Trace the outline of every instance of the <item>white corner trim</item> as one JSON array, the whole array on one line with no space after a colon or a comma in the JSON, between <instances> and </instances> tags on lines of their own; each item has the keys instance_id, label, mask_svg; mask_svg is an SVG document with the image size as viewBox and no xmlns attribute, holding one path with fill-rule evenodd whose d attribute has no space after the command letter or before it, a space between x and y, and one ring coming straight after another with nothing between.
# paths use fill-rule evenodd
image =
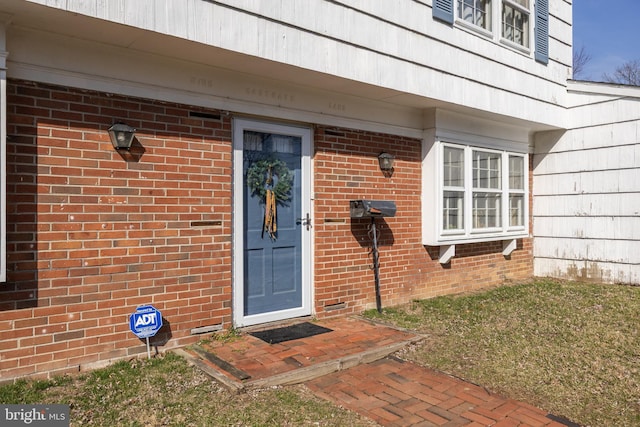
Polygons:
<instances>
[{"instance_id":1,"label":"white corner trim","mask_svg":"<svg viewBox=\"0 0 640 427\"><path fill-rule=\"evenodd\" d=\"M6 51L6 28L9 24L11 20L11 16L4 13L0 13L0 282L6 282L6 270L7 266L6 257L6 167L7 119L7 87L6 80L7 76L6 61L8 54Z\"/></svg>"},{"instance_id":2,"label":"white corner trim","mask_svg":"<svg viewBox=\"0 0 640 427\"><path fill-rule=\"evenodd\" d=\"M439 260L440 264L445 264L449 263L451 259L455 256L455 245L443 245L445 246L440 246L440 253Z\"/></svg>"}]
</instances>

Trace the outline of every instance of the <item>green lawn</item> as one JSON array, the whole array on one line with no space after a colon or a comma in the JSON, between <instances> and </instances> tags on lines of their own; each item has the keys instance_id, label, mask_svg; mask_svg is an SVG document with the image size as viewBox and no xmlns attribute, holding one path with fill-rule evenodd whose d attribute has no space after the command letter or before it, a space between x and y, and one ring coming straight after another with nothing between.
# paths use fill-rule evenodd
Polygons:
<instances>
[{"instance_id":1,"label":"green lawn","mask_svg":"<svg viewBox=\"0 0 640 427\"><path fill-rule=\"evenodd\" d=\"M238 393L228 391L177 355L170 353L165 356L149 360L138 360L117 363L113 366L76 377L63 377L48 381L20 381L16 384L0 386L0 403L25 404L71 404L70 418L72 426L204 426L373 426L372 422L315 397L304 387L277 387Z\"/></svg>"},{"instance_id":2,"label":"green lawn","mask_svg":"<svg viewBox=\"0 0 640 427\"><path fill-rule=\"evenodd\" d=\"M380 316L374 309L366 316L421 332L426 339L402 352L401 356L481 385L494 392L527 402L580 424L592 426L640 426L640 287L562 282L540 280L530 283L502 287L470 295L442 297L414 302L401 307L385 308ZM304 386L271 388L233 394L173 353L156 359L126 361L88 374L45 381L20 381L16 384L0 386L0 403L62 403L71 405L71 425L120 426L215 426L372 426L372 422L314 397Z\"/></svg>"},{"instance_id":3,"label":"green lawn","mask_svg":"<svg viewBox=\"0 0 640 427\"><path fill-rule=\"evenodd\" d=\"M442 297L414 302L402 307L384 309L382 315L373 310L366 315L426 334L426 339L403 354L408 359L481 385L492 391L527 402L583 425L598 426L640 426L640 287L539 280L534 282L513 286L506 286L471 295Z\"/></svg>"}]
</instances>

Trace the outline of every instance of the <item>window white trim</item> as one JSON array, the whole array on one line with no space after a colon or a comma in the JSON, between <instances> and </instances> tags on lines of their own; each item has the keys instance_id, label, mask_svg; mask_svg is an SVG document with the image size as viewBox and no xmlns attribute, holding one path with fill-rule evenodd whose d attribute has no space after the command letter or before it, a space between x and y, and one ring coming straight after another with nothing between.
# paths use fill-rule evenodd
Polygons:
<instances>
[{"instance_id":1,"label":"window white trim","mask_svg":"<svg viewBox=\"0 0 640 427\"><path fill-rule=\"evenodd\" d=\"M529 236L529 220L528 155L525 153L485 147L471 143L463 144L456 142L437 140L431 148L431 162L426 163L423 167L433 167L432 181L424 180L424 185L432 186L432 191L423 191L423 197L432 199L422 205L431 211L424 214L423 221L434 221L423 226L423 242L428 245L438 246L490 241L511 240ZM445 192L462 191L459 187L445 185L445 152L446 148L464 150L464 193L462 205L463 217L462 227L445 229L445 224L459 224L455 215L455 209L451 210L454 219L445 219ZM500 180L499 185L494 182L488 189L484 185L474 186L473 152L481 152L499 155ZM474 195L479 193L494 194L500 198L497 225L489 228L474 228ZM510 158L522 158L522 188L510 188ZM511 196L522 196L521 204L519 208L521 224L511 225Z\"/></svg>"},{"instance_id":2,"label":"window white trim","mask_svg":"<svg viewBox=\"0 0 640 427\"><path fill-rule=\"evenodd\" d=\"M455 18L456 23L468 26L470 29L478 31L492 36L495 26L495 18L493 2L497 0L487 0L486 9L484 12L484 21L485 25L479 25L477 22L479 17L478 13L481 13L479 5L475 4L469 5L465 5L463 0L454 0ZM473 13L471 19L468 19L464 16L465 10L460 8L462 2L463 6L469 7Z\"/></svg>"},{"instance_id":3,"label":"window white trim","mask_svg":"<svg viewBox=\"0 0 640 427\"><path fill-rule=\"evenodd\" d=\"M504 46L529 56L533 56L533 47L535 39L535 34L534 30L535 22L535 0L528 0L528 7L522 5L516 0L491 0L486 7L490 10L487 13L488 27L486 28L475 23L460 17L460 9L459 0L453 0L453 13L455 25ZM521 44L511 40L503 36L503 12L505 4L527 15L526 43Z\"/></svg>"},{"instance_id":4,"label":"window white trim","mask_svg":"<svg viewBox=\"0 0 640 427\"><path fill-rule=\"evenodd\" d=\"M519 1L509 0L501 0L500 13L500 28L499 30L500 40L508 45L522 50L531 51L531 45L533 34L532 30L533 26L532 18L533 16L533 0L520 0L526 2L527 6L522 5ZM527 39L520 43L509 39L503 35L504 22L502 20L505 4L512 9L526 15L527 21L526 28L524 32L524 36Z\"/></svg>"}]
</instances>

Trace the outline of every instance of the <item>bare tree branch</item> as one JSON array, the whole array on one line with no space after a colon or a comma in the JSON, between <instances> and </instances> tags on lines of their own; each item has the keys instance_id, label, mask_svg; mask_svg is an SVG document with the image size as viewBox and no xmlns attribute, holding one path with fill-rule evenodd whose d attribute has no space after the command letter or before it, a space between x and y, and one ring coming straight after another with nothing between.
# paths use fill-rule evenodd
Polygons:
<instances>
[{"instance_id":1,"label":"bare tree branch","mask_svg":"<svg viewBox=\"0 0 640 427\"><path fill-rule=\"evenodd\" d=\"M585 70L586 65L590 62L592 58L590 54L586 51L584 45L578 50L573 50L573 67L572 78L576 80L584 78L583 74Z\"/></svg>"},{"instance_id":2,"label":"bare tree branch","mask_svg":"<svg viewBox=\"0 0 640 427\"><path fill-rule=\"evenodd\" d=\"M602 77L605 82L628 85L640 86L640 60L637 59L628 61L617 67L612 75L604 73Z\"/></svg>"}]
</instances>

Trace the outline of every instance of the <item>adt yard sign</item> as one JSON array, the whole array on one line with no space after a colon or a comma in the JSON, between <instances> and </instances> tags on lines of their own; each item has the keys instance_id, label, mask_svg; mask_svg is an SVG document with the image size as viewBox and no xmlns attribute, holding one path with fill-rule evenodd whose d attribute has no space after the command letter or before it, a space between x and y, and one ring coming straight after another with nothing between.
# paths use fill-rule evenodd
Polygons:
<instances>
[{"instance_id":1,"label":"adt yard sign","mask_svg":"<svg viewBox=\"0 0 640 427\"><path fill-rule=\"evenodd\" d=\"M135 312L130 317L129 321L131 330L138 338L148 338L153 336L162 328L162 315L157 309L150 305L145 305L137 308Z\"/></svg>"}]
</instances>

